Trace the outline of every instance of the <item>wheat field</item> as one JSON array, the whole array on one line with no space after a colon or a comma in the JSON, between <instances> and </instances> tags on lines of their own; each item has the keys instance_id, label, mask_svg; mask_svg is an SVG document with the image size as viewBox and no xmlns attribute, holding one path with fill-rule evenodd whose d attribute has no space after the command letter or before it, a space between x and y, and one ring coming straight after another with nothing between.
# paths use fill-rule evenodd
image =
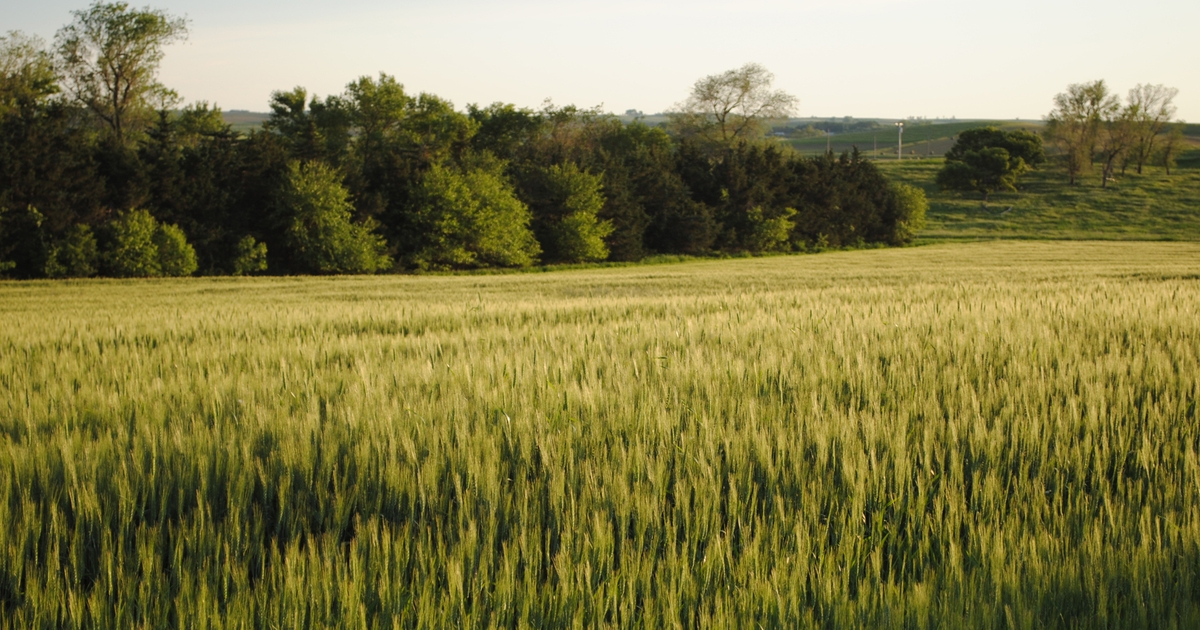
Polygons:
<instances>
[{"instance_id":1,"label":"wheat field","mask_svg":"<svg viewBox=\"0 0 1200 630\"><path fill-rule=\"evenodd\" d=\"M1200 243L998 242L508 275L270 278L0 283L0 628L878 627L883 628L1196 627L1200 622Z\"/></svg>"}]
</instances>

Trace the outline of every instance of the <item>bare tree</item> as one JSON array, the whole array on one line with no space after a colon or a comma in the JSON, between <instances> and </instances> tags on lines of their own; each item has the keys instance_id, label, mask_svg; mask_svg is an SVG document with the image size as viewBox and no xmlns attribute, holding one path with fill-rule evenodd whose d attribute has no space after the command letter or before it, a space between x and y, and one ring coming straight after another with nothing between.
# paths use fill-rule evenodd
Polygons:
<instances>
[{"instance_id":1,"label":"bare tree","mask_svg":"<svg viewBox=\"0 0 1200 630\"><path fill-rule=\"evenodd\" d=\"M1176 111L1173 100L1178 93L1177 89L1160 85L1140 84L1129 91L1128 100L1134 139L1128 155L1136 165L1137 173L1142 174L1143 166L1153 158L1156 141L1170 123Z\"/></svg>"},{"instance_id":2,"label":"bare tree","mask_svg":"<svg viewBox=\"0 0 1200 630\"><path fill-rule=\"evenodd\" d=\"M1079 173L1093 164L1102 123L1116 114L1121 108L1118 97L1109 93L1103 79L1095 82L1069 85L1067 91L1054 96L1055 108L1047 117L1047 135L1060 150L1064 159L1071 185L1075 184Z\"/></svg>"},{"instance_id":3,"label":"bare tree","mask_svg":"<svg viewBox=\"0 0 1200 630\"><path fill-rule=\"evenodd\" d=\"M73 12L74 20L56 34L57 51L70 93L76 100L95 114L119 144L125 142L136 119L152 113L156 106L164 108L177 100L175 94L157 81L157 72L165 46L187 37L187 19L172 17L161 11L149 9L131 10L128 4L121 2L108 4L97 2L86 9Z\"/></svg>"},{"instance_id":4,"label":"bare tree","mask_svg":"<svg viewBox=\"0 0 1200 630\"><path fill-rule=\"evenodd\" d=\"M1172 125L1164 136L1158 155L1159 161L1166 171L1166 175L1170 176L1171 168L1175 162L1178 153L1183 146L1183 135L1184 125L1181 123Z\"/></svg>"},{"instance_id":5,"label":"bare tree","mask_svg":"<svg viewBox=\"0 0 1200 630\"><path fill-rule=\"evenodd\" d=\"M1135 112L1133 106L1125 106L1106 111L1101 119L1097 136L1099 150L1097 154L1100 158L1102 167L1102 188L1106 188L1108 182L1112 178L1117 161L1134 145L1137 135Z\"/></svg>"},{"instance_id":6,"label":"bare tree","mask_svg":"<svg viewBox=\"0 0 1200 630\"><path fill-rule=\"evenodd\" d=\"M781 90L771 90L774 75L759 64L749 63L740 68L705 77L696 82L688 99L675 107L679 111L674 116L675 128L686 135L698 135L717 143L728 144L737 139L755 137L762 133L762 124L773 119L785 119L792 114L798 104L797 98Z\"/></svg>"}]
</instances>

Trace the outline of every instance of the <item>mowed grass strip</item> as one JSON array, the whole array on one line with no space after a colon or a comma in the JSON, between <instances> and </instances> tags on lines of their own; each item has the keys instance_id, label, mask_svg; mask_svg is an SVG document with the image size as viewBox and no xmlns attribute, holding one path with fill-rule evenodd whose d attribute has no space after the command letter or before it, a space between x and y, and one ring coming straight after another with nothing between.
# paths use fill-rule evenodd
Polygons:
<instances>
[{"instance_id":1,"label":"mowed grass strip","mask_svg":"<svg viewBox=\"0 0 1200 630\"><path fill-rule=\"evenodd\" d=\"M222 279L0 283L0 627L912 627L1193 627L1200 622L1200 319L1200 244L1002 242L499 276Z\"/></svg>"}]
</instances>

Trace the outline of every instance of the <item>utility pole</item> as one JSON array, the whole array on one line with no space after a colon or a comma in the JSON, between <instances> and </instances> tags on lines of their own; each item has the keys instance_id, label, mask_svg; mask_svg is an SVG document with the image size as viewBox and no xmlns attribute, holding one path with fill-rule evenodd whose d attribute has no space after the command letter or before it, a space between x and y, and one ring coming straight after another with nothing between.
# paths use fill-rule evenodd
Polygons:
<instances>
[{"instance_id":1,"label":"utility pole","mask_svg":"<svg viewBox=\"0 0 1200 630\"><path fill-rule=\"evenodd\" d=\"M826 154L830 153L831 149L830 138L830 132L827 128L826 132L827 140L827 147Z\"/></svg>"},{"instance_id":2,"label":"utility pole","mask_svg":"<svg viewBox=\"0 0 1200 630\"><path fill-rule=\"evenodd\" d=\"M873 136L873 150L872 154L875 159L878 159L877 132Z\"/></svg>"},{"instance_id":3,"label":"utility pole","mask_svg":"<svg viewBox=\"0 0 1200 630\"><path fill-rule=\"evenodd\" d=\"M897 159L900 160L902 159L902 153L903 147L902 136L904 128L904 121L900 121L895 123L898 129L898 150Z\"/></svg>"}]
</instances>

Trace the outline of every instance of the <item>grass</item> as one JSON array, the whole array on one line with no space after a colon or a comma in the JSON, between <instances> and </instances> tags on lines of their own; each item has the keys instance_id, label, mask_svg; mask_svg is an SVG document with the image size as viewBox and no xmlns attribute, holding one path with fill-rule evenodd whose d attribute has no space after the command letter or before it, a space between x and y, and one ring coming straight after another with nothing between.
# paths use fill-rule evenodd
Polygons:
<instances>
[{"instance_id":1,"label":"grass","mask_svg":"<svg viewBox=\"0 0 1200 630\"><path fill-rule=\"evenodd\" d=\"M0 611L0 627L905 627L1195 627L1200 621L1200 286L1200 244L1000 242L497 276L278 278L0 283Z\"/></svg>"},{"instance_id":2,"label":"grass","mask_svg":"<svg viewBox=\"0 0 1200 630\"><path fill-rule=\"evenodd\" d=\"M965 130L988 126L996 126L1006 130L1025 129L1038 129L1040 124L1028 121L965 121L946 123L906 123L903 135L905 155L940 156L953 147L955 136ZM832 151L837 154L857 148L861 153L886 159L889 155L894 159L897 147L897 129L891 125L876 130L832 135L828 140ZM827 140L824 136L784 140L792 148L805 155L825 153Z\"/></svg>"},{"instance_id":3,"label":"grass","mask_svg":"<svg viewBox=\"0 0 1200 630\"><path fill-rule=\"evenodd\" d=\"M943 163L941 159L880 161L879 165L889 177L917 186L924 190L930 202L927 226L917 237L922 241L1011 238L1033 239L1200 240L1200 170L1193 165L1197 151L1181 155L1179 167L1169 176L1159 167L1147 167L1141 176L1130 170L1102 189L1097 174L1085 174L1077 186L1067 186L1066 175L1050 167L1029 173L1019 183L1020 191L1015 193L993 193L985 204L980 194L939 190L934 181Z\"/></svg>"}]
</instances>

